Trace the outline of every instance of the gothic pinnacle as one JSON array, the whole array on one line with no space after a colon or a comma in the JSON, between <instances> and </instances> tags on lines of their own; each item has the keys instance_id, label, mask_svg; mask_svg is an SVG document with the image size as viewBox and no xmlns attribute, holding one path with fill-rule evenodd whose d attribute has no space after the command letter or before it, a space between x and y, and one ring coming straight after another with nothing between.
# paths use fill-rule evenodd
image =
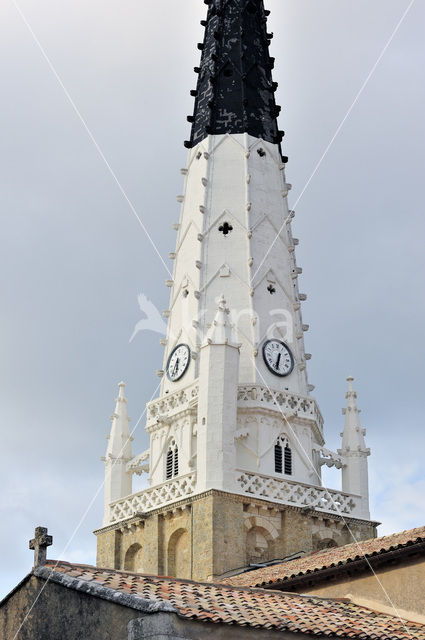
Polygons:
<instances>
[{"instance_id":1,"label":"gothic pinnacle","mask_svg":"<svg viewBox=\"0 0 425 640\"><path fill-rule=\"evenodd\" d=\"M353 387L354 378L350 375L347 379L348 385L348 389L346 395L347 403L347 407L343 409L343 415L345 415L345 421L344 430L342 434L342 453L346 454L350 452L361 452L369 455L370 451L367 449L364 438L366 431L361 426L359 415L360 411L357 406L357 394Z\"/></svg>"},{"instance_id":2,"label":"gothic pinnacle","mask_svg":"<svg viewBox=\"0 0 425 640\"><path fill-rule=\"evenodd\" d=\"M118 397L116 399L115 411L111 418L112 423L107 450L106 457L117 458L131 458L131 442L132 440L129 427L130 420L127 413L127 399L125 396L125 383L120 381Z\"/></svg>"},{"instance_id":3,"label":"gothic pinnacle","mask_svg":"<svg viewBox=\"0 0 425 640\"><path fill-rule=\"evenodd\" d=\"M366 446L364 438L366 431L361 427L359 415L360 412L357 406L357 394L353 387L354 378L350 375L347 379L348 385L348 389L346 395L347 405L343 412L345 416L345 421L344 430L342 434L342 449L338 450L338 454L342 456L343 463L342 474L342 488L344 492L353 494L359 497L359 504L358 509L360 516L366 519L370 519L369 500L368 475L368 464L367 459L370 454L370 450Z\"/></svg>"},{"instance_id":4,"label":"gothic pinnacle","mask_svg":"<svg viewBox=\"0 0 425 640\"><path fill-rule=\"evenodd\" d=\"M222 294L219 301L217 312L207 336L207 344L226 344L240 348L233 340L233 329L229 318L230 312L223 294Z\"/></svg>"}]
</instances>

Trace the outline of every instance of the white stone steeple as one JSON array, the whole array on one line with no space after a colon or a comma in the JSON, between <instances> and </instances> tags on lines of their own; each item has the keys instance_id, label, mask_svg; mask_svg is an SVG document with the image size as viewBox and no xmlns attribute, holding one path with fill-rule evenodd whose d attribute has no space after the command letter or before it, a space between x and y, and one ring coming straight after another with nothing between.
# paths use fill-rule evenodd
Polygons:
<instances>
[{"instance_id":1,"label":"white stone steeple","mask_svg":"<svg viewBox=\"0 0 425 640\"><path fill-rule=\"evenodd\" d=\"M150 450L132 459L123 387L118 398L106 460L105 525L174 505L178 513L182 501L217 493L237 495L236 504L255 499L302 510L308 509L338 517L368 518L367 451L350 380L344 437L340 456L325 448L322 415L313 396L307 369L311 355L305 351L304 336L309 327L302 317L302 304L308 296L300 291L298 281L302 271L296 260L297 239L292 236L293 213L288 204L291 188L286 177L288 159L282 152L283 133L278 127L279 108L274 98L277 86L272 77L274 59L268 51L272 35L267 29L268 12L262 0L209 0L200 65L194 69L198 75L194 113L187 118L192 125L186 166L181 170L185 183L177 200L181 206L179 221L173 224L178 236L169 256L174 262L172 278L165 282L170 291L170 302L163 314L167 321L167 337L161 339L164 353L159 397L148 403L146 429L150 439ZM275 513L268 519L258 507L245 502L245 529L254 528L247 546L264 536L276 540L281 522ZM321 487L321 465L343 467L343 492ZM131 490L131 471L138 473L149 470L149 488L122 500ZM170 557L175 557L174 532L168 542Z\"/></svg>"},{"instance_id":2,"label":"white stone steeple","mask_svg":"<svg viewBox=\"0 0 425 640\"><path fill-rule=\"evenodd\" d=\"M361 425L359 416L360 412L357 406L357 394L353 387L354 377L348 377L348 390L346 394L347 403L347 407L343 409L345 420L344 430L341 434L342 440L342 448L337 452L343 457L342 478L342 491L361 496L361 518L370 519L369 505L368 464L367 458L370 454L370 449L366 447L365 439L366 431Z\"/></svg>"},{"instance_id":3,"label":"white stone steeple","mask_svg":"<svg viewBox=\"0 0 425 640\"><path fill-rule=\"evenodd\" d=\"M321 466L312 451L324 445L322 416L314 399L309 396L313 388L309 383L304 336L309 327L302 319L302 303L307 296L299 291L298 279L302 271L296 260L297 239L293 238L291 225L295 214L287 205L291 187L286 178L287 157L283 155L277 119L280 110L275 101L276 84L272 80L273 59L269 53L269 34L266 27L268 13L261 0L250 3L240 0L224 3L214 0L209 5L202 57L198 74L194 115L189 117L192 127L187 163L182 173L185 177L184 187L177 199L181 206L176 245L169 257L174 261L173 277L165 283L170 289L170 304L164 315L168 320L167 338L161 341L165 347L160 398L149 410L147 429L151 437L150 483L153 488L167 480L167 457L177 446L179 454L179 475L193 473L197 492L210 488L238 491L248 490L240 470L304 483L317 482ZM282 470L275 447L285 442L288 461Z\"/></svg>"},{"instance_id":4,"label":"white stone steeple","mask_svg":"<svg viewBox=\"0 0 425 640\"><path fill-rule=\"evenodd\" d=\"M106 456L102 459L105 464L105 485L104 489L105 507L104 523L109 522L109 507L110 503L130 495L132 491L132 472L127 471L127 464L132 458L132 447L131 443L133 439L131 436L129 426L130 419L127 413L127 400L125 396L125 382L119 383L119 392L116 402L115 410L111 418L112 424L110 434L107 438L108 442Z\"/></svg>"}]
</instances>

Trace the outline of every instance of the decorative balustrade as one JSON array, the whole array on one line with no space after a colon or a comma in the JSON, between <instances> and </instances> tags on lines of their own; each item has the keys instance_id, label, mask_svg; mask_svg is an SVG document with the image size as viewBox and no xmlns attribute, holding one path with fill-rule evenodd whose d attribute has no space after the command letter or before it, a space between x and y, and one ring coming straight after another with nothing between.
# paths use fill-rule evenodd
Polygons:
<instances>
[{"instance_id":1,"label":"decorative balustrade","mask_svg":"<svg viewBox=\"0 0 425 640\"><path fill-rule=\"evenodd\" d=\"M176 414L188 409L194 404L196 405L199 389L197 381L188 387L171 394L164 396L147 404L147 430L151 429L157 425L162 415L168 419L172 417Z\"/></svg>"},{"instance_id":2,"label":"decorative balustrade","mask_svg":"<svg viewBox=\"0 0 425 640\"><path fill-rule=\"evenodd\" d=\"M110 524L121 521L134 516L138 513L143 513L187 497L194 493L196 482L196 474L195 472L179 477L157 486L143 491L112 503L110 506Z\"/></svg>"},{"instance_id":3,"label":"decorative balustrade","mask_svg":"<svg viewBox=\"0 0 425 640\"><path fill-rule=\"evenodd\" d=\"M238 386L238 403L239 407L257 407L261 405L276 409L277 406L286 414L292 414L296 416L316 421L321 431L323 430L323 418L316 402L313 398L301 396L296 394L285 391L272 391L267 387L260 385L249 385L247 384Z\"/></svg>"},{"instance_id":4,"label":"decorative balustrade","mask_svg":"<svg viewBox=\"0 0 425 640\"><path fill-rule=\"evenodd\" d=\"M316 486L304 484L282 479L265 476L255 473L237 470L236 478L237 486L243 493L259 498L299 507L308 507L339 515L349 515L355 517L360 511L361 505L359 496L344 493Z\"/></svg>"},{"instance_id":5,"label":"decorative balustrade","mask_svg":"<svg viewBox=\"0 0 425 640\"><path fill-rule=\"evenodd\" d=\"M303 418L313 420L318 424L319 428L323 431L323 418L316 402L313 398L303 396L285 391L274 391L265 386L252 384L245 384L238 387L238 403L241 408L264 406L275 409L280 408L286 415L291 414ZM148 403L147 412L147 427L148 431L157 425L161 418L169 418L196 405L199 392L198 382L196 380L192 385L173 394L167 395Z\"/></svg>"}]
</instances>

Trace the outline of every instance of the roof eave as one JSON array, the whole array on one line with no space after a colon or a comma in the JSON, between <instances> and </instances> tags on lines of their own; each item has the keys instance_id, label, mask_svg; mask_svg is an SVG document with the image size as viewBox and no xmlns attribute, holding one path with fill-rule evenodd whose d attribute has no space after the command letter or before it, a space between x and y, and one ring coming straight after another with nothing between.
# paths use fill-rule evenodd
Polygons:
<instances>
[{"instance_id":1,"label":"roof eave","mask_svg":"<svg viewBox=\"0 0 425 640\"><path fill-rule=\"evenodd\" d=\"M398 548L346 562L310 572L273 582L254 583L253 586L270 590L282 590L292 592L297 591L299 587L308 585L311 586L323 581L328 581L332 577L336 581L346 575L350 575L364 571L373 570L377 569L386 564L395 560L399 560L406 556L425 555L425 540L421 541Z\"/></svg>"}]
</instances>

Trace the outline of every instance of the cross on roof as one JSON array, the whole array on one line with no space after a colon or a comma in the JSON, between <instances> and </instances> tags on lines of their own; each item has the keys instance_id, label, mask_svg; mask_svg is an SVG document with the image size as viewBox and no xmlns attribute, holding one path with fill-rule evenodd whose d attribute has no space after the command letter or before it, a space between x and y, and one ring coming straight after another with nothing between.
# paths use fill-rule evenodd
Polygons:
<instances>
[{"instance_id":1,"label":"cross on roof","mask_svg":"<svg viewBox=\"0 0 425 640\"><path fill-rule=\"evenodd\" d=\"M34 567L42 566L46 563L47 551L47 547L53 545L53 540L52 536L48 535L48 529L43 527L37 527L35 530L35 535L34 539L30 540L29 544L29 548L34 551Z\"/></svg>"}]
</instances>

